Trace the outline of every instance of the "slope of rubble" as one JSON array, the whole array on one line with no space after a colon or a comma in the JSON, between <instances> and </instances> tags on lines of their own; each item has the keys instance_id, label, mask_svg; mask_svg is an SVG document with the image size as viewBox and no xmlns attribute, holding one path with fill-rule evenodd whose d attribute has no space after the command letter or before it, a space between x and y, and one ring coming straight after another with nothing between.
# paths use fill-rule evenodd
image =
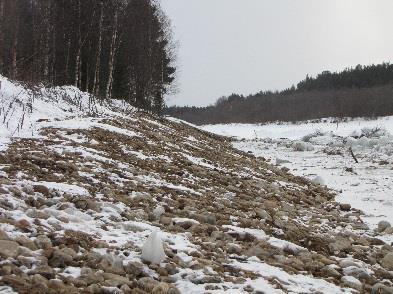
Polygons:
<instances>
[{"instance_id":1,"label":"slope of rubble","mask_svg":"<svg viewBox=\"0 0 393 294\"><path fill-rule=\"evenodd\" d=\"M268 164L264 159L233 149L229 139L208 133L180 121L153 116L116 101L102 103L73 88L31 89L1 78L3 86L0 90L1 113L0 190L0 293L370 293L392 293L393 267L393 248L368 233L369 229L360 219L362 212L334 201L334 195L327 189ZM155 230L164 243L166 258L161 264L150 264L141 258L142 245Z\"/></svg>"}]
</instances>

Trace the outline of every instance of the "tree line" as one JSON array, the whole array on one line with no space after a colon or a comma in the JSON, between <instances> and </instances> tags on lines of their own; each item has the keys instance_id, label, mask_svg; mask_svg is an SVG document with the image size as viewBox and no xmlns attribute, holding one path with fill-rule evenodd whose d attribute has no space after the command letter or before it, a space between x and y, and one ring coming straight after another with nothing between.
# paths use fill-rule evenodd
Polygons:
<instances>
[{"instance_id":1,"label":"tree line","mask_svg":"<svg viewBox=\"0 0 393 294\"><path fill-rule=\"evenodd\" d=\"M393 81L393 65L389 63L383 63L381 64L364 66L358 65L353 68L346 68L345 70L338 72L325 71L315 77L307 77L297 85L297 90L328 90L346 88L363 88L384 85Z\"/></svg>"},{"instance_id":2,"label":"tree line","mask_svg":"<svg viewBox=\"0 0 393 294\"><path fill-rule=\"evenodd\" d=\"M73 85L102 99L121 98L140 108L160 112L164 106L164 97L172 90L176 72L175 61L175 45L173 41L170 21L162 10L158 1L150 0L0 0L0 73L12 79L33 82L40 82L50 85Z\"/></svg>"},{"instance_id":3,"label":"tree line","mask_svg":"<svg viewBox=\"0 0 393 294\"><path fill-rule=\"evenodd\" d=\"M219 98L214 105L206 107L171 107L166 109L166 114L200 125L205 124L230 123L261 123L273 121L296 121L332 117L369 117L393 115L393 66L387 63L379 65L360 66L337 73L324 72L315 78L308 77L297 85L282 91L262 91L256 94L246 96L235 94Z\"/></svg>"}]
</instances>

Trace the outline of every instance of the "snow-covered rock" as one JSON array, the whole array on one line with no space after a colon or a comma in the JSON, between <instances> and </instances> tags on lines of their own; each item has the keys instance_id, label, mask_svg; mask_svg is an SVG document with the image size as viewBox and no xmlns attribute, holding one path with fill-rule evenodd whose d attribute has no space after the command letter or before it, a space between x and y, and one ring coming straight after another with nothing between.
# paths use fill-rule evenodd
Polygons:
<instances>
[{"instance_id":1,"label":"snow-covered rock","mask_svg":"<svg viewBox=\"0 0 393 294\"><path fill-rule=\"evenodd\" d=\"M142 250L142 259L153 264L159 264L165 260L166 256L164 250L162 239L160 238L159 233L156 229L155 231L153 231L144 244Z\"/></svg>"},{"instance_id":2,"label":"snow-covered rock","mask_svg":"<svg viewBox=\"0 0 393 294\"><path fill-rule=\"evenodd\" d=\"M308 142L298 141L293 143L293 149L296 151L312 151L314 150L314 146L310 143Z\"/></svg>"},{"instance_id":3,"label":"snow-covered rock","mask_svg":"<svg viewBox=\"0 0 393 294\"><path fill-rule=\"evenodd\" d=\"M323 186L324 184L325 186L325 180L320 176L316 176L313 180L312 178L312 183Z\"/></svg>"}]
</instances>

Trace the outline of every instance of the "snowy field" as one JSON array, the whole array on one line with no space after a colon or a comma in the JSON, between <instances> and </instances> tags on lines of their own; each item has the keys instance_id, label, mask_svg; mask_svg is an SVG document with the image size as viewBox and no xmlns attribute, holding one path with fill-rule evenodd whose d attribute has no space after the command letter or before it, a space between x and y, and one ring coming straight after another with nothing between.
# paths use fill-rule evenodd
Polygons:
<instances>
[{"instance_id":1,"label":"snowy field","mask_svg":"<svg viewBox=\"0 0 393 294\"><path fill-rule=\"evenodd\" d=\"M365 214L363 219L369 226L371 230L376 229L379 222L383 220L393 223L393 117L386 117L373 120L357 119L337 123L334 119L325 119L321 122L304 122L295 124L283 123L261 125L239 124L203 126L203 129L217 134L235 137L240 140L234 143L235 147L265 158L273 163L289 169L293 174L303 176L327 186L337 193L337 201L349 204L354 208L362 210ZM392 231L387 233L382 233L377 236L387 242L393 242ZM359 163L355 162L350 152L351 147Z\"/></svg>"}]
</instances>

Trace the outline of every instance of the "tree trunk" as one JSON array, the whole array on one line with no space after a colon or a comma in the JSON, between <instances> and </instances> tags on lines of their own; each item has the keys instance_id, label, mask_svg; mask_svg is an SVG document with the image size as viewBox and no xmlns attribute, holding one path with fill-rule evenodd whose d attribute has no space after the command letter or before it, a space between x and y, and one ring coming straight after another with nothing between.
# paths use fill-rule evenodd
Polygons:
<instances>
[{"instance_id":1,"label":"tree trunk","mask_svg":"<svg viewBox=\"0 0 393 294\"><path fill-rule=\"evenodd\" d=\"M111 99L112 88L113 82L114 64L114 60L116 53L117 49L117 45L118 23L118 11L116 11L114 17L114 23L113 27L112 38L110 48L110 52L108 68L109 72L108 73L108 77L105 94L105 99Z\"/></svg>"},{"instance_id":2,"label":"tree trunk","mask_svg":"<svg viewBox=\"0 0 393 294\"><path fill-rule=\"evenodd\" d=\"M100 95L99 94L100 86L100 72L101 62L102 42L102 28L103 24L104 8L103 1L101 1L100 4L100 16L98 34L99 34L98 39L98 45L96 57L96 61L94 75L93 85L92 94L96 96Z\"/></svg>"},{"instance_id":3,"label":"tree trunk","mask_svg":"<svg viewBox=\"0 0 393 294\"><path fill-rule=\"evenodd\" d=\"M0 74L4 73L3 72L3 48L4 44L3 40L4 40L3 34L4 26L3 24L4 20L4 0L0 0Z\"/></svg>"},{"instance_id":4,"label":"tree trunk","mask_svg":"<svg viewBox=\"0 0 393 294\"><path fill-rule=\"evenodd\" d=\"M11 67L10 76L12 79L16 79L18 74L17 62L18 40L19 23L18 2L19 1L15 0L13 4L14 20L15 21L13 30L11 50Z\"/></svg>"},{"instance_id":5,"label":"tree trunk","mask_svg":"<svg viewBox=\"0 0 393 294\"><path fill-rule=\"evenodd\" d=\"M43 4L44 14L44 19L45 17L44 24L45 28L44 39L44 46L43 50L44 58L44 68L43 73L44 79L45 81L49 81L49 76L50 56L50 2L46 3L48 4Z\"/></svg>"},{"instance_id":6,"label":"tree trunk","mask_svg":"<svg viewBox=\"0 0 393 294\"><path fill-rule=\"evenodd\" d=\"M82 45L81 30L81 4L80 0L78 0L78 43L76 56L75 63L74 82L74 86L77 87L81 86L80 85L80 81L81 63Z\"/></svg>"}]
</instances>

